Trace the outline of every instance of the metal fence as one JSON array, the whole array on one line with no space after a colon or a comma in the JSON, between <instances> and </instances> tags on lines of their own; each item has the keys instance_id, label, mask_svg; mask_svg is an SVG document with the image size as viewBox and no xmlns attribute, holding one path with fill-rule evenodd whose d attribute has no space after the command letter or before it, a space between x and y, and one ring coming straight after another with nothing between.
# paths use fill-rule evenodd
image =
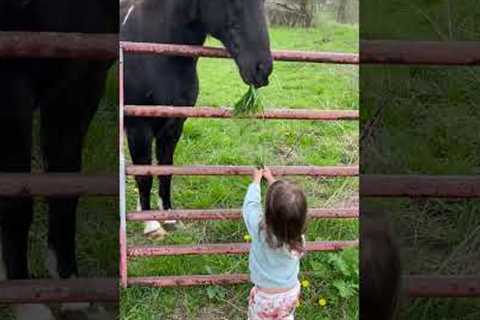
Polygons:
<instances>
[{"instance_id":1,"label":"metal fence","mask_svg":"<svg viewBox=\"0 0 480 320\"><path fill-rule=\"evenodd\" d=\"M146 277L128 277L127 262L129 258L140 257L183 255L227 254L234 255L248 253L249 243L161 246L127 246L126 231L127 220L136 221L155 219L160 220L176 219L183 220L215 220L240 219L240 209L181 210L136 212L125 214L125 187L121 194L122 204L121 221L121 286L136 285L160 287L242 283L247 281L247 276L243 274L229 274ZM156 54L195 57L231 58L225 49L180 45L145 43L120 42L120 98L121 120L123 116L138 117L179 117L232 119L232 110L223 108L166 106L140 106L124 105L123 92L123 81L135 81L135 79L123 80L124 53L139 54ZM228 176L251 175L255 167L247 166L150 166L129 165L121 169L122 180L121 187L125 182L125 175L149 175ZM358 120L359 114L357 110L341 110L335 111L286 109L269 109L255 117L267 120L277 119L333 121L350 121ZM345 53L287 51L272 51L274 60L319 63L358 64L358 55ZM315 166L271 166L273 175L288 175L322 177L358 177L358 166L321 167ZM349 208L329 209L315 208L309 210L309 216L314 219L345 219L358 218L358 208ZM306 248L310 252L327 251L335 251L358 245L358 240L352 241L320 241L307 243ZM119 142L122 147L124 139L122 135Z\"/></svg>"}]
</instances>

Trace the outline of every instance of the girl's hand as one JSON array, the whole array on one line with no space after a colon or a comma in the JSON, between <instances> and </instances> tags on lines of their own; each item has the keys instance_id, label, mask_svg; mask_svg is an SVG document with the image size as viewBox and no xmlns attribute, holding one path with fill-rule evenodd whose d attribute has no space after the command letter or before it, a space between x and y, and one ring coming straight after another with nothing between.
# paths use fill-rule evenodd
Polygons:
<instances>
[{"instance_id":1,"label":"girl's hand","mask_svg":"<svg viewBox=\"0 0 480 320\"><path fill-rule=\"evenodd\" d=\"M263 175L263 170L261 169L254 169L253 178L253 182L256 183L260 183Z\"/></svg>"},{"instance_id":2,"label":"girl's hand","mask_svg":"<svg viewBox=\"0 0 480 320\"><path fill-rule=\"evenodd\" d=\"M274 176L272 174L270 169L266 167L263 171L263 176L267 181L269 185L273 184L276 180Z\"/></svg>"}]
</instances>

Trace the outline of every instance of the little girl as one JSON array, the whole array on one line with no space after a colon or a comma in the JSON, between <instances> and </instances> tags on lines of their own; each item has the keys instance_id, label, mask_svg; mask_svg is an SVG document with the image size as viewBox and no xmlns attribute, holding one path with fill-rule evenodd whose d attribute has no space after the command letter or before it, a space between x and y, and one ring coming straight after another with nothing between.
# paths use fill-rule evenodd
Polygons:
<instances>
[{"instance_id":1,"label":"little girl","mask_svg":"<svg viewBox=\"0 0 480 320\"><path fill-rule=\"evenodd\" d=\"M300 293L300 286L298 278L299 268L299 262L304 252L304 235L306 224L307 202L304 194L300 188L289 182L275 179L270 170L268 168L254 171L253 180L248 189L244 202L242 212L245 223L252 240L249 258L250 279L255 285L251 290L249 298L248 320L268 320L284 319L293 320L296 306ZM265 215L262 210L260 184L262 177L266 179L269 185L265 203Z\"/></svg>"}]
</instances>

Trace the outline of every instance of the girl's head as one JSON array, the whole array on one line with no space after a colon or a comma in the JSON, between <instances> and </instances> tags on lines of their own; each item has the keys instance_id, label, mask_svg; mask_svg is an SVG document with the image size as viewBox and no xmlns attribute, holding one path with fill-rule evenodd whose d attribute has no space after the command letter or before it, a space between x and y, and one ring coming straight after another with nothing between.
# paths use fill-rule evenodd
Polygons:
<instances>
[{"instance_id":1,"label":"girl's head","mask_svg":"<svg viewBox=\"0 0 480 320\"><path fill-rule=\"evenodd\" d=\"M265 228L267 243L273 248L279 248L285 245L291 250L303 253L303 245L302 236L305 231L306 227L307 203L306 198L302 190L297 186L287 181L278 180L269 186L266 196L264 230Z\"/></svg>"}]
</instances>

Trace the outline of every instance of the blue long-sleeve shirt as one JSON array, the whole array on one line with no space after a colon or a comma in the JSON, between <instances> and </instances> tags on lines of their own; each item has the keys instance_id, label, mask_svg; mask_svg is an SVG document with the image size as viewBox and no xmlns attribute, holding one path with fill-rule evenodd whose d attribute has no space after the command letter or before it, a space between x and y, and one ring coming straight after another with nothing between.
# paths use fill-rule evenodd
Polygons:
<instances>
[{"instance_id":1,"label":"blue long-sleeve shirt","mask_svg":"<svg viewBox=\"0 0 480 320\"><path fill-rule=\"evenodd\" d=\"M244 201L242 212L243 218L249 233L252 239L249 260L250 280L257 286L264 288L292 288L298 283L299 265L300 257L289 251L285 246L277 249L272 249L266 241L265 233L260 227L263 220L263 212L261 202L261 196L260 185L257 183L252 183L248 188Z\"/></svg>"}]
</instances>

